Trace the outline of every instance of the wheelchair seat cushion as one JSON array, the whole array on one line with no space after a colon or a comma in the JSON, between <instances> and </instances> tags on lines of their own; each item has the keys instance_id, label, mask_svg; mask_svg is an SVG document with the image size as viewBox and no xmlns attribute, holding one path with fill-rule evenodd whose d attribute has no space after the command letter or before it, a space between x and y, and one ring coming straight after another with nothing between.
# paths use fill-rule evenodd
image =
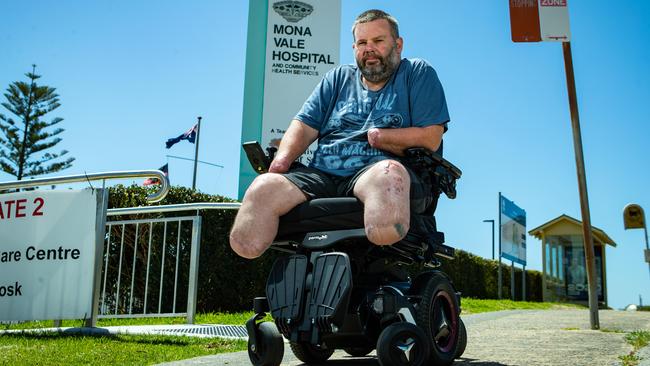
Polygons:
<instances>
[{"instance_id":1,"label":"wheelchair seat cushion","mask_svg":"<svg viewBox=\"0 0 650 366\"><path fill-rule=\"evenodd\" d=\"M303 235L308 232L342 230L357 229L364 228L363 205L356 197L340 197L338 198L322 198L312 200L302 203L280 218L280 223L276 241L292 239L297 235ZM422 215L412 214L409 233L414 233L425 236L429 233L436 232L435 218L431 215ZM302 237L296 237L301 241Z\"/></svg>"},{"instance_id":2,"label":"wheelchair seat cushion","mask_svg":"<svg viewBox=\"0 0 650 366\"><path fill-rule=\"evenodd\" d=\"M339 198L323 198L310 200L297 206L288 213L280 218L280 223L278 233L276 240L285 238L294 234L303 234L307 232L319 231L336 230L356 229L364 227L363 214L363 205L357 198L351 197L341 197Z\"/></svg>"}]
</instances>

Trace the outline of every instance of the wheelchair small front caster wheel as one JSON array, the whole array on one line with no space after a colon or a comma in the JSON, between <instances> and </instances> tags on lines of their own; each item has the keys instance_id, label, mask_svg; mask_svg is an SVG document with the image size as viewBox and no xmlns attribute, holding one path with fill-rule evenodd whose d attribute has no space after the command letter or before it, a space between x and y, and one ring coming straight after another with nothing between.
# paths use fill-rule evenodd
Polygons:
<instances>
[{"instance_id":1,"label":"wheelchair small front caster wheel","mask_svg":"<svg viewBox=\"0 0 650 366\"><path fill-rule=\"evenodd\" d=\"M248 353L251 363L256 366L277 366L281 364L284 353L284 344L282 335L279 332L275 324L271 322L264 322L259 325L256 336L257 342L253 343L249 337L248 344Z\"/></svg>"},{"instance_id":2,"label":"wheelchair small front caster wheel","mask_svg":"<svg viewBox=\"0 0 650 366\"><path fill-rule=\"evenodd\" d=\"M429 342L423 330L413 324L404 322L398 322L390 325L383 330L380 335L377 342L377 354L380 365L385 366L415 366L426 365L428 361L430 352Z\"/></svg>"},{"instance_id":3,"label":"wheelchair small front caster wheel","mask_svg":"<svg viewBox=\"0 0 650 366\"><path fill-rule=\"evenodd\" d=\"M371 346L368 346L364 347L356 347L344 348L344 351L349 355L355 357L363 357L367 355L375 349Z\"/></svg>"}]
</instances>

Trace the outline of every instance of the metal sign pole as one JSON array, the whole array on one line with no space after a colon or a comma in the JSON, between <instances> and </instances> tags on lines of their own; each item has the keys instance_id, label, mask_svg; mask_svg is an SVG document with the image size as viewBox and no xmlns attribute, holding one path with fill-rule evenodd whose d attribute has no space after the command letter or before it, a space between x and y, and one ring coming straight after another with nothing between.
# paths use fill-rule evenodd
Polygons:
<instances>
[{"instance_id":1,"label":"metal sign pole","mask_svg":"<svg viewBox=\"0 0 650 366\"><path fill-rule=\"evenodd\" d=\"M501 192L499 192L499 211L498 218L499 226L498 224L499 234L499 242L498 255L499 259L498 272L498 299L502 299L502 268L501 263L502 265L501 258L502 258L501 253Z\"/></svg>"},{"instance_id":2,"label":"metal sign pole","mask_svg":"<svg viewBox=\"0 0 650 366\"><path fill-rule=\"evenodd\" d=\"M568 92L575 156L581 208L585 256L589 289L589 299L590 319L591 329L600 329L599 320L597 296L597 284L594 248L593 244L591 226L584 160L580 127L576 92L570 42L562 42Z\"/></svg>"},{"instance_id":3,"label":"metal sign pole","mask_svg":"<svg viewBox=\"0 0 650 366\"><path fill-rule=\"evenodd\" d=\"M515 268L514 261L511 261L511 300L515 301Z\"/></svg>"},{"instance_id":4,"label":"metal sign pole","mask_svg":"<svg viewBox=\"0 0 650 366\"><path fill-rule=\"evenodd\" d=\"M522 301L526 301L526 267L524 264L522 271Z\"/></svg>"},{"instance_id":5,"label":"metal sign pole","mask_svg":"<svg viewBox=\"0 0 650 366\"><path fill-rule=\"evenodd\" d=\"M495 227L495 221L490 219L491 220L483 220L483 222L487 222L491 223L492 235L492 260L496 259L495 258L495 237L494 233Z\"/></svg>"},{"instance_id":6,"label":"metal sign pole","mask_svg":"<svg viewBox=\"0 0 650 366\"><path fill-rule=\"evenodd\" d=\"M96 190L98 196L96 225L95 230L95 259L93 277L92 304L90 316L85 319L84 326L87 327L96 327L98 316L100 311L99 306L102 267L105 245L106 221L108 205L109 193L108 189L103 188Z\"/></svg>"},{"instance_id":7,"label":"metal sign pole","mask_svg":"<svg viewBox=\"0 0 650 366\"><path fill-rule=\"evenodd\" d=\"M492 260L496 259L495 258L495 233L494 235L495 228L495 224L494 220L489 220L491 221L492 233Z\"/></svg>"},{"instance_id":8,"label":"metal sign pole","mask_svg":"<svg viewBox=\"0 0 650 366\"><path fill-rule=\"evenodd\" d=\"M644 221L644 228L645 238L646 250L644 254L644 258L645 257L648 264L649 272L650 270L650 253L650 249L648 241L648 237L647 226L645 223L645 218Z\"/></svg>"},{"instance_id":9,"label":"metal sign pole","mask_svg":"<svg viewBox=\"0 0 650 366\"><path fill-rule=\"evenodd\" d=\"M196 136L195 153L194 166L193 177L192 190L195 190L196 185L197 167L198 160L199 142L201 126L201 121L202 117L199 116L198 119L197 129Z\"/></svg>"}]
</instances>

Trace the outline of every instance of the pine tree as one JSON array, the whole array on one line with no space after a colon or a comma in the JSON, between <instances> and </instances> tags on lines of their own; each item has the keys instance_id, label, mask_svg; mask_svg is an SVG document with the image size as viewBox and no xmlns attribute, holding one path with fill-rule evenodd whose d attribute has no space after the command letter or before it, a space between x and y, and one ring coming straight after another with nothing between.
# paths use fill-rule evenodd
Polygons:
<instances>
[{"instance_id":1,"label":"pine tree","mask_svg":"<svg viewBox=\"0 0 650 366\"><path fill-rule=\"evenodd\" d=\"M61 141L60 134L65 130L59 127L49 131L47 129L62 122L64 118L56 117L49 122L42 119L46 114L52 112L60 106L58 95L53 87L37 85L36 80L42 76L35 74L36 65L32 65L33 69L31 73L24 74L29 78L29 82L17 81L11 84L4 95L7 101L0 104L18 118L15 120L0 113L0 130L4 136L0 135L0 168L5 172L14 176L19 180L28 177L32 177L57 172L69 168L75 159L71 157L62 158L69 152L65 149L58 153L46 152Z\"/></svg>"}]
</instances>

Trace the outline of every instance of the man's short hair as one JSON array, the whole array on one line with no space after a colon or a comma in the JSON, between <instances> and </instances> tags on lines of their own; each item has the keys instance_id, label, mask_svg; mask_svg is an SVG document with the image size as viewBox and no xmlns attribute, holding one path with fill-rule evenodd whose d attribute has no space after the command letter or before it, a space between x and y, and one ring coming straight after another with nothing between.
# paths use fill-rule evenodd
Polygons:
<instances>
[{"instance_id":1,"label":"man's short hair","mask_svg":"<svg viewBox=\"0 0 650 366\"><path fill-rule=\"evenodd\" d=\"M398 21L394 17L387 13L381 10L377 9L373 9L362 12L356 19L352 27L352 31L353 39L355 39L354 32L358 24L365 23L381 19L387 20L390 26L391 30L391 34L395 39L399 38L399 30Z\"/></svg>"}]
</instances>

